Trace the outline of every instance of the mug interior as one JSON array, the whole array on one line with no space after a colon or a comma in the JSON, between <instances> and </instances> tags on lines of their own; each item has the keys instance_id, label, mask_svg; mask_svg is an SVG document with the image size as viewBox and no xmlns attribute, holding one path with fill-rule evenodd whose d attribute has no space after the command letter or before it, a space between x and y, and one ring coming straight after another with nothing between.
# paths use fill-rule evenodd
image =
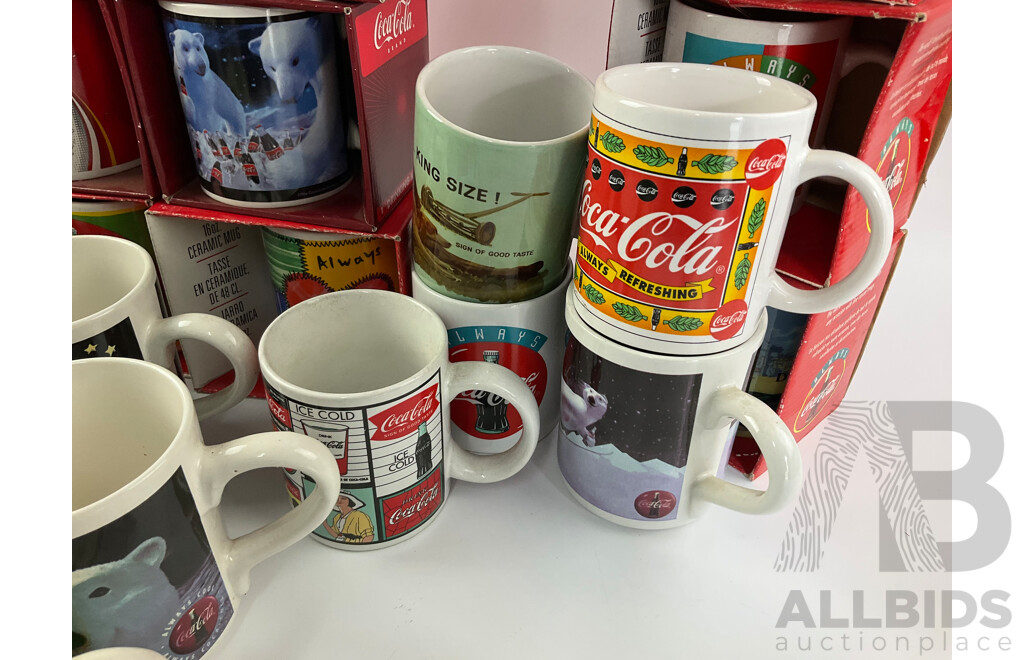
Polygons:
<instances>
[{"instance_id":1,"label":"mug interior","mask_svg":"<svg viewBox=\"0 0 1024 660\"><path fill-rule=\"evenodd\" d=\"M418 374L438 358L447 355L447 334L439 317L425 306L402 294L372 290L346 290L312 298L286 310L267 329L260 340L259 355L261 368L275 379L314 393L347 394L364 393L395 385Z\"/></svg>"},{"instance_id":2,"label":"mug interior","mask_svg":"<svg viewBox=\"0 0 1024 660\"><path fill-rule=\"evenodd\" d=\"M468 132L491 139L515 142L540 142L566 137L584 129L588 123L593 92L590 82L576 71L552 58L532 51L505 47L483 47L451 52L438 58L424 68L418 83L419 99L445 120Z\"/></svg>"},{"instance_id":3,"label":"mug interior","mask_svg":"<svg viewBox=\"0 0 1024 660\"><path fill-rule=\"evenodd\" d=\"M72 322L77 321L97 313L117 303L143 283L147 270L152 268L152 259L144 248L124 239L101 236L74 236L72 240Z\"/></svg>"},{"instance_id":4,"label":"mug interior","mask_svg":"<svg viewBox=\"0 0 1024 660\"><path fill-rule=\"evenodd\" d=\"M161 367L138 360L123 358L101 358L75 361L72 365L72 511L79 510L108 496L127 485L144 473L166 452L180 432L186 417L186 406L192 405L184 386L172 373Z\"/></svg>"},{"instance_id":5,"label":"mug interior","mask_svg":"<svg viewBox=\"0 0 1024 660\"><path fill-rule=\"evenodd\" d=\"M691 112L754 115L800 112L815 107L815 98L810 92L793 83L774 77L726 67L692 64L653 64L629 65L607 70L599 76L598 86L621 98L644 104Z\"/></svg>"}]
</instances>

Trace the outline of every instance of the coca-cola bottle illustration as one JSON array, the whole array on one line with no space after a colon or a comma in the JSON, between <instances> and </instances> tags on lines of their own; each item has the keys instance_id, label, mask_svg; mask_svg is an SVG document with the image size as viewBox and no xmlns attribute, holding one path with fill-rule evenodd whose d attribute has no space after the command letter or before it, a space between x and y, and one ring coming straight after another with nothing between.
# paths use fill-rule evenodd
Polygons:
<instances>
[{"instance_id":1,"label":"coca-cola bottle illustration","mask_svg":"<svg viewBox=\"0 0 1024 660\"><path fill-rule=\"evenodd\" d=\"M651 518L655 518L660 517L661 501L660 497L660 493L655 492L649 506L649 511L648 516Z\"/></svg>"},{"instance_id":2,"label":"coca-cola bottle illustration","mask_svg":"<svg viewBox=\"0 0 1024 660\"><path fill-rule=\"evenodd\" d=\"M418 435L415 450L415 456L417 468L417 479L426 476L432 468L432 442L427 427L427 423L420 423L418 431Z\"/></svg>"},{"instance_id":3,"label":"coca-cola bottle illustration","mask_svg":"<svg viewBox=\"0 0 1024 660\"><path fill-rule=\"evenodd\" d=\"M223 136L217 131L216 137L217 143L219 146L219 152L222 157L226 159L231 159L231 151L226 142Z\"/></svg>"},{"instance_id":4,"label":"coca-cola bottle illustration","mask_svg":"<svg viewBox=\"0 0 1024 660\"><path fill-rule=\"evenodd\" d=\"M260 140L254 128L250 134L247 146L247 150L250 154L258 152L260 148L261 144Z\"/></svg>"},{"instance_id":5,"label":"coca-cola bottle illustration","mask_svg":"<svg viewBox=\"0 0 1024 660\"><path fill-rule=\"evenodd\" d=\"M246 177L250 181L258 185L260 184L260 176L255 162L248 152L243 151L240 158Z\"/></svg>"},{"instance_id":6,"label":"coca-cola bottle illustration","mask_svg":"<svg viewBox=\"0 0 1024 660\"><path fill-rule=\"evenodd\" d=\"M233 149L233 155L236 161L243 162L242 157L244 151L239 140L236 140Z\"/></svg>"},{"instance_id":7,"label":"coca-cola bottle illustration","mask_svg":"<svg viewBox=\"0 0 1024 660\"><path fill-rule=\"evenodd\" d=\"M688 165L687 156L687 148L683 147L677 163L677 176L681 177L685 176L685 173Z\"/></svg>"},{"instance_id":8,"label":"coca-cola bottle illustration","mask_svg":"<svg viewBox=\"0 0 1024 660\"><path fill-rule=\"evenodd\" d=\"M291 133L286 132L285 137L282 144L284 151L290 151L294 149L295 145L290 134Z\"/></svg>"},{"instance_id":9,"label":"coca-cola bottle illustration","mask_svg":"<svg viewBox=\"0 0 1024 660\"><path fill-rule=\"evenodd\" d=\"M271 160L275 160L283 155L284 151L276 140L268 133L263 128L261 124L256 126L257 133L261 142L262 148L267 157Z\"/></svg>"},{"instance_id":10,"label":"coca-cola bottle illustration","mask_svg":"<svg viewBox=\"0 0 1024 660\"><path fill-rule=\"evenodd\" d=\"M219 147L207 130L204 129L203 134L208 146L211 150L212 155L216 158L219 154Z\"/></svg>"},{"instance_id":11,"label":"coca-cola bottle illustration","mask_svg":"<svg viewBox=\"0 0 1024 660\"><path fill-rule=\"evenodd\" d=\"M475 430L480 433L487 434L498 434L507 432L509 428L507 417L507 403L503 398L492 393L487 393L486 397L476 405L477 416ZM484 350L483 355L484 362L499 364L499 352L495 350Z\"/></svg>"},{"instance_id":12,"label":"coca-cola bottle illustration","mask_svg":"<svg viewBox=\"0 0 1024 660\"><path fill-rule=\"evenodd\" d=\"M223 174L220 161L217 159L211 169L210 174L211 182L215 181L219 184L223 185Z\"/></svg>"}]
</instances>

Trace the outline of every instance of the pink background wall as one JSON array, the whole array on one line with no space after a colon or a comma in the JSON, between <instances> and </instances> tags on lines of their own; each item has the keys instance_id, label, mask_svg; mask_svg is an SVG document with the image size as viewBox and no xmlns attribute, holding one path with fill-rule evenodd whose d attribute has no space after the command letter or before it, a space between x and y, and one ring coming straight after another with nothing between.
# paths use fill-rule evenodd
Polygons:
<instances>
[{"instance_id":1,"label":"pink background wall","mask_svg":"<svg viewBox=\"0 0 1024 660\"><path fill-rule=\"evenodd\" d=\"M430 58L458 48L480 45L507 45L533 49L558 59L593 80L604 70L610 17L613 0L428 0Z\"/></svg>"}]
</instances>

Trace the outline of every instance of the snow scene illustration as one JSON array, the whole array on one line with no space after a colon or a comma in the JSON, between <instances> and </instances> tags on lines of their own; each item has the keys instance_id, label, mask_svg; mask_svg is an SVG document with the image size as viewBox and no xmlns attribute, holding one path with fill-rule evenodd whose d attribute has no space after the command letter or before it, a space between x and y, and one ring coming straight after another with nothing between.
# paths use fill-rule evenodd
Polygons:
<instances>
[{"instance_id":1,"label":"snow scene illustration","mask_svg":"<svg viewBox=\"0 0 1024 660\"><path fill-rule=\"evenodd\" d=\"M338 188L348 177L348 162L333 23L330 17L309 13L249 19L199 18L165 12L164 20L179 93L198 170L204 187L215 195L238 201L270 202L306 199Z\"/></svg>"},{"instance_id":2,"label":"snow scene illustration","mask_svg":"<svg viewBox=\"0 0 1024 660\"><path fill-rule=\"evenodd\" d=\"M639 372L605 360L591 352L571 336L567 345L562 379L560 432L557 451L560 470L570 486L584 500L613 515L640 521L676 519L678 514L677 504L681 493L694 417L701 384L701 376L668 376Z\"/></svg>"}]
</instances>

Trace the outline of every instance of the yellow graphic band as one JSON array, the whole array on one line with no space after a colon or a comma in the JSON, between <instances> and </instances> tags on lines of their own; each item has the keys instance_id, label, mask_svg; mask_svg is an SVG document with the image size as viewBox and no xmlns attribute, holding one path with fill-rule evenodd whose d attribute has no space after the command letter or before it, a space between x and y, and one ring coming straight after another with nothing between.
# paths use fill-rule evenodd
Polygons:
<instances>
[{"instance_id":1,"label":"yellow graphic band","mask_svg":"<svg viewBox=\"0 0 1024 660\"><path fill-rule=\"evenodd\" d=\"M578 258L587 262L601 275L607 279L610 283L618 280L635 290L649 296L673 301L700 300L707 294L715 290L711 285L711 278L697 282L690 282L680 286L667 286L656 283L637 275L613 260L604 261L594 254L583 244L578 244Z\"/></svg>"}]
</instances>

